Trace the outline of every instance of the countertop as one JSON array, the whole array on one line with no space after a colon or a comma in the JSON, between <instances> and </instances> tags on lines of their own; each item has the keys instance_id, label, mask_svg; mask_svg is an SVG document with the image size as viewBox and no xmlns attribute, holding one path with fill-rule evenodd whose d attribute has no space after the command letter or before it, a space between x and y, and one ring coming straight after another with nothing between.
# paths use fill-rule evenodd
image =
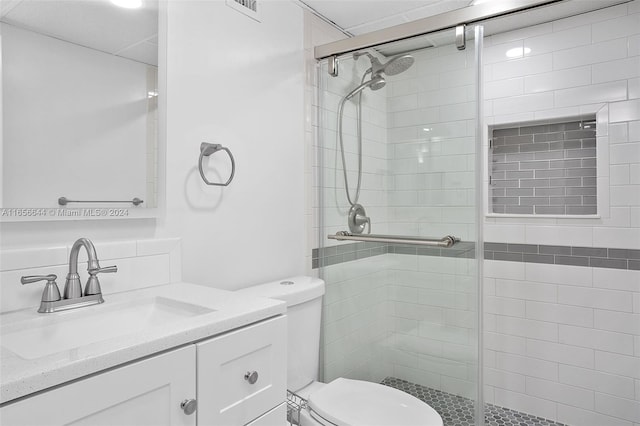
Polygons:
<instances>
[{"instance_id":1,"label":"countertop","mask_svg":"<svg viewBox=\"0 0 640 426\"><path fill-rule=\"evenodd\" d=\"M0 344L0 404L58 385L167 350L202 340L286 312L286 306L284 302L264 298L252 298L238 293L187 283L177 283L103 296L106 303L50 314L39 314L32 308L0 315L0 337L26 330L34 330L33 324L55 325L59 323L61 327L76 320L80 321L88 315L99 315L109 309L113 312L114 308L131 306L134 300L152 300L157 297L166 298L201 307L203 313L190 317L142 328L127 334L110 338L70 349L55 350L55 338L51 338L53 347L47 349L52 354L26 360Z\"/></svg>"}]
</instances>

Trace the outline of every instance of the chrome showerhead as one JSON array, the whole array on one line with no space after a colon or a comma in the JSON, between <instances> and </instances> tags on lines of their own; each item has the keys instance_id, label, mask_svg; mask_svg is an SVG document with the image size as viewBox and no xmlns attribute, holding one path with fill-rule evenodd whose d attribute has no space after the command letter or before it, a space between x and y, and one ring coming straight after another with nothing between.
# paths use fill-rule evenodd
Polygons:
<instances>
[{"instance_id":1,"label":"chrome showerhead","mask_svg":"<svg viewBox=\"0 0 640 426\"><path fill-rule=\"evenodd\" d=\"M414 62L414 58L408 54L393 57L383 65L382 71L389 76L397 75L405 71L411 67Z\"/></svg>"},{"instance_id":2,"label":"chrome showerhead","mask_svg":"<svg viewBox=\"0 0 640 426\"><path fill-rule=\"evenodd\" d=\"M371 67L367 72L371 72L375 76L383 73L389 76L393 76L402 73L411 67L414 62L414 58L408 54L400 55L393 57L383 64L379 59L367 52L357 52L352 55L356 60L361 56L365 55L370 59Z\"/></svg>"}]
</instances>

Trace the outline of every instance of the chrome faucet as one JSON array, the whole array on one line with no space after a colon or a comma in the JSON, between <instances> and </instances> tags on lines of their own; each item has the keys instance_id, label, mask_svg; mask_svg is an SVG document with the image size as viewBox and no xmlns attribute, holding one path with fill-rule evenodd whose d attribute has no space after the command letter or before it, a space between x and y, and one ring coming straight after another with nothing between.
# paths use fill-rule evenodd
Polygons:
<instances>
[{"instance_id":1,"label":"chrome faucet","mask_svg":"<svg viewBox=\"0 0 640 426\"><path fill-rule=\"evenodd\" d=\"M64 299L75 299L83 296L80 278L77 272L78 257L81 246L86 249L88 256L88 269L89 277L84 290L84 296L95 295L101 294L100 284L97 275L99 273L108 273L117 272L117 266L112 266L101 268L98 261L94 245L89 239L83 238L79 238L73 245L71 249L69 261L69 271L66 278L64 290Z\"/></svg>"},{"instance_id":2,"label":"chrome faucet","mask_svg":"<svg viewBox=\"0 0 640 426\"><path fill-rule=\"evenodd\" d=\"M42 276L25 276L21 278L22 285L47 280L38 312L47 313L104 303L97 274L117 272L117 266L100 267L93 242L85 238L80 238L72 245L69 261L69 271L67 275L62 299L56 283L57 276L53 274ZM88 256L88 269L89 277L83 293L79 276L77 272L78 257L81 246L86 249Z\"/></svg>"}]
</instances>

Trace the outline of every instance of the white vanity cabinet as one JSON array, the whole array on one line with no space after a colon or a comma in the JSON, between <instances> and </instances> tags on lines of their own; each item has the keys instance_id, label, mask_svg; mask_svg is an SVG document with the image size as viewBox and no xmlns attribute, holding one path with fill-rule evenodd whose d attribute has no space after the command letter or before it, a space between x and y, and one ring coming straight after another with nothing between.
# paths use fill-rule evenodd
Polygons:
<instances>
[{"instance_id":1,"label":"white vanity cabinet","mask_svg":"<svg viewBox=\"0 0 640 426\"><path fill-rule=\"evenodd\" d=\"M10 426L32 425L143 426L177 425L182 426L229 426L249 424L253 426L282 426L286 420L286 316L279 316L137 361L9 403L0 408L0 424ZM181 406L182 401L197 399L197 411L187 415Z\"/></svg>"}]
</instances>

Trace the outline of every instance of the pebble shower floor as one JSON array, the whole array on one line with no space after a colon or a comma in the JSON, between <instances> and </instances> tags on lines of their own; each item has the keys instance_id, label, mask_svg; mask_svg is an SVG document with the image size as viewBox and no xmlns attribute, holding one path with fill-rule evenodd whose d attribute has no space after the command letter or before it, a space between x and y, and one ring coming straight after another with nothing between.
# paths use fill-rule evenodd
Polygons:
<instances>
[{"instance_id":1,"label":"pebble shower floor","mask_svg":"<svg viewBox=\"0 0 640 426\"><path fill-rule=\"evenodd\" d=\"M414 396L427 403L439 413L443 420L444 426L474 426L474 404L472 400L445 392L436 390L392 377L387 377L381 383L388 386L399 389ZM485 426L567 426L561 423L489 404L485 405Z\"/></svg>"}]
</instances>

